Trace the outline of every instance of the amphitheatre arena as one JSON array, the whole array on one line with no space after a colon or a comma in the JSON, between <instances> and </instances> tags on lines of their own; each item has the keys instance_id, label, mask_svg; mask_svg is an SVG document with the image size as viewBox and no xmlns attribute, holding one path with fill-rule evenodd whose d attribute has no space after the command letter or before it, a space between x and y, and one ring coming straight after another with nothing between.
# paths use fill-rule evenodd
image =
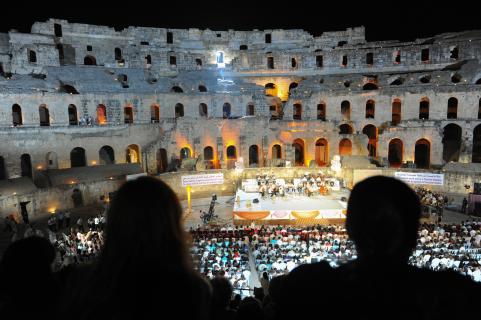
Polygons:
<instances>
[{"instance_id":1,"label":"amphitheatre arena","mask_svg":"<svg viewBox=\"0 0 481 320\"><path fill-rule=\"evenodd\" d=\"M54 19L33 23L30 34L13 31L0 34L0 211L2 226L0 253L26 233L46 236L60 251L54 270L95 259L101 251L102 237L90 234L102 232L106 211L120 186L141 176L153 176L169 185L182 203L184 228L190 232L194 267L209 278L224 274L241 297L254 296L254 288L260 287L263 272L270 278L290 272L297 266L326 260L334 268L357 257L356 251L344 228L350 191L359 181L377 174L402 180L418 193L424 208L419 242L409 264L436 270L452 269L481 282L481 229L476 217L481 215L481 81L481 31L445 33L409 41L366 41L364 26L312 35L302 29L253 31L149 28L132 26L122 30ZM442 231L470 237L458 239L450 254L437 257L437 250L425 252L424 241L436 243L442 221L448 223ZM69 227L82 227L75 239L79 248L70 251ZM252 239L253 232L274 241L275 250L259 239ZM248 244L242 242L245 236L251 237ZM210 246L216 247L209 257Z\"/></svg>"}]
</instances>

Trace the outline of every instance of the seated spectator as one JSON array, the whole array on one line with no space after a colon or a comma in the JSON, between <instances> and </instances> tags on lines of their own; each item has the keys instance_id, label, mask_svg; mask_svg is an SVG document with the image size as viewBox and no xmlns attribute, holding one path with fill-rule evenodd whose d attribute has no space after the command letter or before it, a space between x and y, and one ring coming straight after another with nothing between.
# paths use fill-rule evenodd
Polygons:
<instances>
[{"instance_id":1,"label":"seated spectator","mask_svg":"<svg viewBox=\"0 0 481 320\"><path fill-rule=\"evenodd\" d=\"M165 313L180 319L207 319L210 311L211 290L210 285L193 270L189 261L184 232L181 222L182 210L175 193L161 180L148 177L143 177L125 183L117 192L107 215L106 237L104 246L97 263L72 273L65 289L65 317L71 319L154 319Z\"/></svg>"},{"instance_id":2,"label":"seated spectator","mask_svg":"<svg viewBox=\"0 0 481 320\"><path fill-rule=\"evenodd\" d=\"M212 303L211 320L224 320L235 319L236 314L235 311L230 308L230 303L233 291L232 285L229 280L224 277L216 277L210 280L210 282L213 290Z\"/></svg>"}]
</instances>

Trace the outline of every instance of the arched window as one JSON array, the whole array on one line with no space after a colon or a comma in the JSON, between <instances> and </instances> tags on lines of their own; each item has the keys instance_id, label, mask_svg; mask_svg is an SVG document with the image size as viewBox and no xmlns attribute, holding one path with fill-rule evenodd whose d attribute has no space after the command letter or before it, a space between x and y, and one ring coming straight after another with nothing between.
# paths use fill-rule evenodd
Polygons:
<instances>
[{"instance_id":1,"label":"arched window","mask_svg":"<svg viewBox=\"0 0 481 320\"><path fill-rule=\"evenodd\" d=\"M180 150L180 159L182 160L191 158L191 152L189 148L185 147Z\"/></svg>"},{"instance_id":2,"label":"arched window","mask_svg":"<svg viewBox=\"0 0 481 320\"><path fill-rule=\"evenodd\" d=\"M281 159L282 157L282 150L280 145L278 144L276 144L272 146L272 159Z\"/></svg>"},{"instance_id":3,"label":"arched window","mask_svg":"<svg viewBox=\"0 0 481 320\"><path fill-rule=\"evenodd\" d=\"M231 116L231 106L228 102L224 103L223 107L222 111L223 109L223 118L225 119L229 119Z\"/></svg>"},{"instance_id":4,"label":"arched window","mask_svg":"<svg viewBox=\"0 0 481 320\"><path fill-rule=\"evenodd\" d=\"M43 104L39 106L39 112L40 122L40 126L50 126L50 120L49 111L46 105L44 104Z\"/></svg>"},{"instance_id":5,"label":"arched window","mask_svg":"<svg viewBox=\"0 0 481 320\"><path fill-rule=\"evenodd\" d=\"M129 163L140 163L141 159L140 158L140 149L138 145L134 144L130 145L129 145L126 150L126 162Z\"/></svg>"},{"instance_id":6,"label":"arched window","mask_svg":"<svg viewBox=\"0 0 481 320\"><path fill-rule=\"evenodd\" d=\"M58 169L58 157L56 153L54 152L48 152L46 156L46 165L47 169Z\"/></svg>"},{"instance_id":7,"label":"arched window","mask_svg":"<svg viewBox=\"0 0 481 320\"><path fill-rule=\"evenodd\" d=\"M179 118L184 116L184 107L181 103L177 103L175 106L175 118Z\"/></svg>"},{"instance_id":8,"label":"arched window","mask_svg":"<svg viewBox=\"0 0 481 320\"><path fill-rule=\"evenodd\" d=\"M472 159L472 163L481 163L481 124L475 127L473 131L473 140Z\"/></svg>"},{"instance_id":9,"label":"arched window","mask_svg":"<svg viewBox=\"0 0 481 320\"><path fill-rule=\"evenodd\" d=\"M318 166L326 166L329 162L329 154L328 141L325 139L321 138L316 141L315 146L315 159Z\"/></svg>"},{"instance_id":10,"label":"arched window","mask_svg":"<svg viewBox=\"0 0 481 320\"><path fill-rule=\"evenodd\" d=\"M36 53L34 50L28 50L28 54L29 62L31 63L35 63L37 62L37 58Z\"/></svg>"},{"instance_id":11,"label":"arched window","mask_svg":"<svg viewBox=\"0 0 481 320\"><path fill-rule=\"evenodd\" d=\"M392 124L393 126L397 126L401 121L401 100L399 99L394 99L392 105Z\"/></svg>"},{"instance_id":12,"label":"arched window","mask_svg":"<svg viewBox=\"0 0 481 320\"><path fill-rule=\"evenodd\" d=\"M299 103L297 103L293 105L293 119L296 120L302 120L302 105Z\"/></svg>"},{"instance_id":13,"label":"arched window","mask_svg":"<svg viewBox=\"0 0 481 320\"><path fill-rule=\"evenodd\" d=\"M419 106L419 119L425 120L429 119L429 99L425 97L421 99Z\"/></svg>"},{"instance_id":14,"label":"arched window","mask_svg":"<svg viewBox=\"0 0 481 320\"><path fill-rule=\"evenodd\" d=\"M298 83L294 82L292 82L289 86L289 97L291 94L292 90L296 89L298 87Z\"/></svg>"},{"instance_id":15,"label":"arched window","mask_svg":"<svg viewBox=\"0 0 481 320\"><path fill-rule=\"evenodd\" d=\"M296 58L291 58L291 68L297 68L297 62Z\"/></svg>"},{"instance_id":16,"label":"arched window","mask_svg":"<svg viewBox=\"0 0 481 320\"><path fill-rule=\"evenodd\" d=\"M171 88L171 92L176 93L183 93L183 89L179 86L174 86Z\"/></svg>"},{"instance_id":17,"label":"arched window","mask_svg":"<svg viewBox=\"0 0 481 320\"><path fill-rule=\"evenodd\" d=\"M81 167L86 166L87 162L86 160L85 149L84 149L80 147L77 147L71 150L70 155L71 167Z\"/></svg>"},{"instance_id":18,"label":"arched window","mask_svg":"<svg viewBox=\"0 0 481 320\"><path fill-rule=\"evenodd\" d=\"M375 117L375 104L374 100L368 100L366 103L365 118L369 118L374 119Z\"/></svg>"},{"instance_id":19,"label":"arched window","mask_svg":"<svg viewBox=\"0 0 481 320\"><path fill-rule=\"evenodd\" d=\"M259 164L259 149L257 145L251 145L249 148L249 166L252 167L257 167Z\"/></svg>"},{"instance_id":20,"label":"arched window","mask_svg":"<svg viewBox=\"0 0 481 320\"><path fill-rule=\"evenodd\" d=\"M128 124L132 124L134 120L133 111L133 109L131 105L129 105L124 107L124 123Z\"/></svg>"},{"instance_id":21,"label":"arched window","mask_svg":"<svg viewBox=\"0 0 481 320\"><path fill-rule=\"evenodd\" d=\"M366 64L370 66L372 66L374 61L374 56L372 52L370 52L366 54Z\"/></svg>"},{"instance_id":22,"label":"arched window","mask_svg":"<svg viewBox=\"0 0 481 320\"><path fill-rule=\"evenodd\" d=\"M274 57L267 57L267 68L270 69L274 69Z\"/></svg>"},{"instance_id":23,"label":"arched window","mask_svg":"<svg viewBox=\"0 0 481 320\"><path fill-rule=\"evenodd\" d=\"M99 157L100 165L116 164L115 163L115 156L113 148L107 145L104 146L99 149Z\"/></svg>"},{"instance_id":24,"label":"arched window","mask_svg":"<svg viewBox=\"0 0 481 320\"><path fill-rule=\"evenodd\" d=\"M305 145L303 140L301 139L295 139L292 145L292 146L294 150L294 160L295 166L304 166L305 158L304 153Z\"/></svg>"},{"instance_id":25,"label":"arched window","mask_svg":"<svg viewBox=\"0 0 481 320\"><path fill-rule=\"evenodd\" d=\"M207 104L203 103L200 103L199 106L199 116L202 117L208 117L208 108Z\"/></svg>"},{"instance_id":26,"label":"arched window","mask_svg":"<svg viewBox=\"0 0 481 320\"><path fill-rule=\"evenodd\" d=\"M146 57L145 55L145 60L146 66L150 66L152 63L151 55L147 55Z\"/></svg>"},{"instance_id":27,"label":"arched window","mask_svg":"<svg viewBox=\"0 0 481 320\"><path fill-rule=\"evenodd\" d=\"M321 102L321 103L317 105L317 119L322 121L326 121L326 104L323 102Z\"/></svg>"},{"instance_id":28,"label":"arched window","mask_svg":"<svg viewBox=\"0 0 481 320\"><path fill-rule=\"evenodd\" d=\"M90 55L88 55L84 57L84 65L95 65L93 66L97 65L96 60L96 58Z\"/></svg>"},{"instance_id":29,"label":"arched window","mask_svg":"<svg viewBox=\"0 0 481 320\"><path fill-rule=\"evenodd\" d=\"M267 83L265 86L265 95L268 96L277 96L277 88L275 84L271 83Z\"/></svg>"},{"instance_id":30,"label":"arched window","mask_svg":"<svg viewBox=\"0 0 481 320\"><path fill-rule=\"evenodd\" d=\"M163 173L167 171L168 163L167 153L166 149L162 148L158 150L156 154L157 166L157 173Z\"/></svg>"},{"instance_id":31,"label":"arched window","mask_svg":"<svg viewBox=\"0 0 481 320\"><path fill-rule=\"evenodd\" d=\"M13 126L18 126L23 125L23 121L21 108L20 105L16 104L15 103L12 107L12 122Z\"/></svg>"},{"instance_id":32,"label":"arched window","mask_svg":"<svg viewBox=\"0 0 481 320\"><path fill-rule=\"evenodd\" d=\"M235 161L237 160L237 156L236 147L234 146L228 146L226 150L227 166L228 169L231 169L235 167Z\"/></svg>"},{"instance_id":33,"label":"arched window","mask_svg":"<svg viewBox=\"0 0 481 320\"><path fill-rule=\"evenodd\" d=\"M424 139L419 139L421 140L416 141L415 148L415 163L417 168L421 168L426 169L430 167L430 143L428 140Z\"/></svg>"},{"instance_id":34,"label":"arched window","mask_svg":"<svg viewBox=\"0 0 481 320\"><path fill-rule=\"evenodd\" d=\"M158 123L160 120L160 106L158 104L154 104L152 105L151 106L151 123Z\"/></svg>"},{"instance_id":35,"label":"arched window","mask_svg":"<svg viewBox=\"0 0 481 320\"><path fill-rule=\"evenodd\" d=\"M7 178L7 174L5 165L5 161L3 157L0 156L0 180L5 180Z\"/></svg>"},{"instance_id":36,"label":"arched window","mask_svg":"<svg viewBox=\"0 0 481 320\"><path fill-rule=\"evenodd\" d=\"M76 107L74 104L70 104L68 107L68 113L69 121L69 125L78 125L78 116Z\"/></svg>"},{"instance_id":37,"label":"arched window","mask_svg":"<svg viewBox=\"0 0 481 320\"><path fill-rule=\"evenodd\" d=\"M115 48L114 50L115 56L115 60L119 62L122 60L122 52L120 48Z\"/></svg>"},{"instance_id":38,"label":"arched window","mask_svg":"<svg viewBox=\"0 0 481 320\"><path fill-rule=\"evenodd\" d=\"M443 160L447 163L452 161L458 163L461 150L462 134L462 129L459 125L451 123L445 126L443 132L443 141L442 139L443 147Z\"/></svg>"},{"instance_id":39,"label":"arched window","mask_svg":"<svg viewBox=\"0 0 481 320\"><path fill-rule=\"evenodd\" d=\"M341 102L341 114L344 120L350 120L350 115L351 111L350 102L345 100Z\"/></svg>"},{"instance_id":40,"label":"arched window","mask_svg":"<svg viewBox=\"0 0 481 320\"><path fill-rule=\"evenodd\" d=\"M348 124L341 124L339 128L339 134L352 134L353 132L353 128Z\"/></svg>"},{"instance_id":41,"label":"arched window","mask_svg":"<svg viewBox=\"0 0 481 320\"><path fill-rule=\"evenodd\" d=\"M373 125L369 124L364 127L362 131L368 138L369 139L367 147L369 156L374 157L376 157L377 145L378 135L377 128Z\"/></svg>"},{"instance_id":42,"label":"arched window","mask_svg":"<svg viewBox=\"0 0 481 320\"><path fill-rule=\"evenodd\" d=\"M199 92L206 92L209 90L207 90L206 86L202 85L199 85L198 88Z\"/></svg>"},{"instance_id":43,"label":"arched window","mask_svg":"<svg viewBox=\"0 0 481 320\"><path fill-rule=\"evenodd\" d=\"M449 119L456 119L457 117L458 101L456 98L452 97L448 99L447 117Z\"/></svg>"},{"instance_id":44,"label":"arched window","mask_svg":"<svg viewBox=\"0 0 481 320\"><path fill-rule=\"evenodd\" d=\"M363 85L363 90L377 90L378 88L377 84L370 82L367 83Z\"/></svg>"},{"instance_id":45,"label":"arched window","mask_svg":"<svg viewBox=\"0 0 481 320\"><path fill-rule=\"evenodd\" d=\"M394 139L389 142L388 153L388 158L389 166L392 167L401 167L403 159L403 142L399 139Z\"/></svg>"},{"instance_id":46,"label":"arched window","mask_svg":"<svg viewBox=\"0 0 481 320\"><path fill-rule=\"evenodd\" d=\"M107 114L105 105L101 104L100 103L97 107L96 112L97 118L97 122L99 125L103 125L107 123Z\"/></svg>"},{"instance_id":47,"label":"arched window","mask_svg":"<svg viewBox=\"0 0 481 320\"><path fill-rule=\"evenodd\" d=\"M32 178L32 173L33 173L32 169L31 156L28 154L22 154L20 159L21 161L21 176L24 177L28 177Z\"/></svg>"},{"instance_id":48,"label":"arched window","mask_svg":"<svg viewBox=\"0 0 481 320\"><path fill-rule=\"evenodd\" d=\"M203 152L205 168L208 169L213 169L215 168L214 159L214 152L212 147L210 146L208 146L204 148Z\"/></svg>"},{"instance_id":49,"label":"arched window","mask_svg":"<svg viewBox=\"0 0 481 320\"><path fill-rule=\"evenodd\" d=\"M246 115L249 116L254 116L255 114L255 108L254 104L250 103L246 106Z\"/></svg>"},{"instance_id":50,"label":"arched window","mask_svg":"<svg viewBox=\"0 0 481 320\"><path fill-rule=\"evenodd\" d=\"M339 154L342 156L350 156L352 153L352 144L350 140L345 138L346 139L342 139L339 143Z\"/></svg>"}]
</instances>

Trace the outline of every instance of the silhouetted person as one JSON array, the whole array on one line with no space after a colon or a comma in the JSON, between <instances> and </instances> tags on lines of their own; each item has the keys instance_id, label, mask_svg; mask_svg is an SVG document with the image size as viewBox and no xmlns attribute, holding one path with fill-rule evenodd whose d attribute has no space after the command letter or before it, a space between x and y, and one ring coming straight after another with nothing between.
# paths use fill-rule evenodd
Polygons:
<instances>
[{"instance_id":1,"label":"silhouetted person","mask_svg":"<svg viewBox=\"0 0 481 320\"><path fill-rule=\"evenodd\" d=\"M312 312L312 305L322 304L322 314L324 318L332 317L340 319L466 319L479 317L479 313L473 306L481 293L480 285L469 278L453 271L436 272L409 266L408 259L416 244L421 208L420 202L415 192L398 179L376 176L364 180L355 185L348 201L346 227L349 236L355 243L358 255L357 259L334 270L326 262L297 268L289 275L283 288L284 293L279 306L280 314L288 318L295 314L300 318ZM283 305L290 301L289 308Z\"/></svg>"},{"instance_id":2,"label":"silhouetted person","mask_svg":"<svg viewBox=\"0 0 481 320\"><path fill-rule=\"evenodd\" d=\"M104 246L97 263L71 275L71 280L65 288L66 298L65 318L73 319L145 319L164 318L195 319L207 319L209 315L211 296L211 289L209 283L192 269L186 245L185 232L181 224L182 210L175 193L161 180L149 177L142 177L125 183L117 192L107 213L106 237ZM80 288L72 296L68 292Z\"/></svg>"},{"instance_id":3,"label":"silhouetted person","mask_svg":"<svg viewBox=\"0 0 481 320\"><path fill-rule=\"evenodd\" d=\"M264 320L264 313L261 304L259 300L253 297L245 297L240 303L237 312L237 320Z\"/></svg>"},{"instance_id":4,"label":"silhouetted person","mask_svg":"<svg viewBox=\"0 0 481 320\"><path fill-rule=\"evenodd\" d=\"M20 202L21 212L21 214L24 224L29 224L29 219L28 212L26 207L29 202L30 204L30 201L23 201L25 202Z\"/></svg>"},{"instance_id":5,"label":"silhouetted person","mask_svg":"<svg viewBox=\"0 0 481 320\"><path fill-rule=\"evenodd\" d=\"M53 319L57 310L59 287L52 273L51 266L55 257L55 249L46 238L32 236L12 243L6 250L3 255L0 265L0 315L2 319L41 319L48 318Z\"/></svg>"},{"instance_id":6,"label":"silhouetted person","mask_svg":"<svg viewBox=\"0 0 481 320\"><path fill-rule=\"evenodd\" d=\"M236 314L234 310L230 309L230 303L233 290L232 286L230 282L227 278L223 277L216 277L210 280L213 292L212 299L212 303L211 320L224 320L235 319Z\"/></svg>"}]
</instances>

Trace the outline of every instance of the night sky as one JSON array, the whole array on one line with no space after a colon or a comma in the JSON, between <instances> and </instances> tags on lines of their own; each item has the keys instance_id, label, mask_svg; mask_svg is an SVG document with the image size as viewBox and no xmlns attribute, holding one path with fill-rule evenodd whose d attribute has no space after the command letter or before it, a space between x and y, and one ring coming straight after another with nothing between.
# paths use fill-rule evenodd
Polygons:
<instances>
[{"instance_id":1,"label":"night sky","mask_svg":"<svg viewBox=\"0 0 481 320\"><path fill-rule=\"evenodd\" d=\"M443 5L436 6L436 2L426 4L419 1L388 0L379 3L374 1L359 1L355 4L340 0L331 2L321 1L263 1L250 2L240 0L233 6L231 1L196 1L197 5L192 5L184 0L147 2L143 1L128 2L122 1L103 3L99 1L75 1L64 1L62 5L27 5L16 7L12 5L4 11L0 20L0 32L6 32L11 29L16 29L22 32L29 32L33 21L45 21L50 17L66 19L72 22L106 25L120 29L129 25L136 26L180 28L196 27L202 29L222 30L233 29L239 30L266 29L304 29L317 36L325 31L335 31L362 25L366 26L366 36L369 41L380 40L402 40L407 41L430 36L440 33L476 29L481 29L481 20L477 9L472 5L467 5L460 1L449 6Z\"/></svg>"}]
</instances>

